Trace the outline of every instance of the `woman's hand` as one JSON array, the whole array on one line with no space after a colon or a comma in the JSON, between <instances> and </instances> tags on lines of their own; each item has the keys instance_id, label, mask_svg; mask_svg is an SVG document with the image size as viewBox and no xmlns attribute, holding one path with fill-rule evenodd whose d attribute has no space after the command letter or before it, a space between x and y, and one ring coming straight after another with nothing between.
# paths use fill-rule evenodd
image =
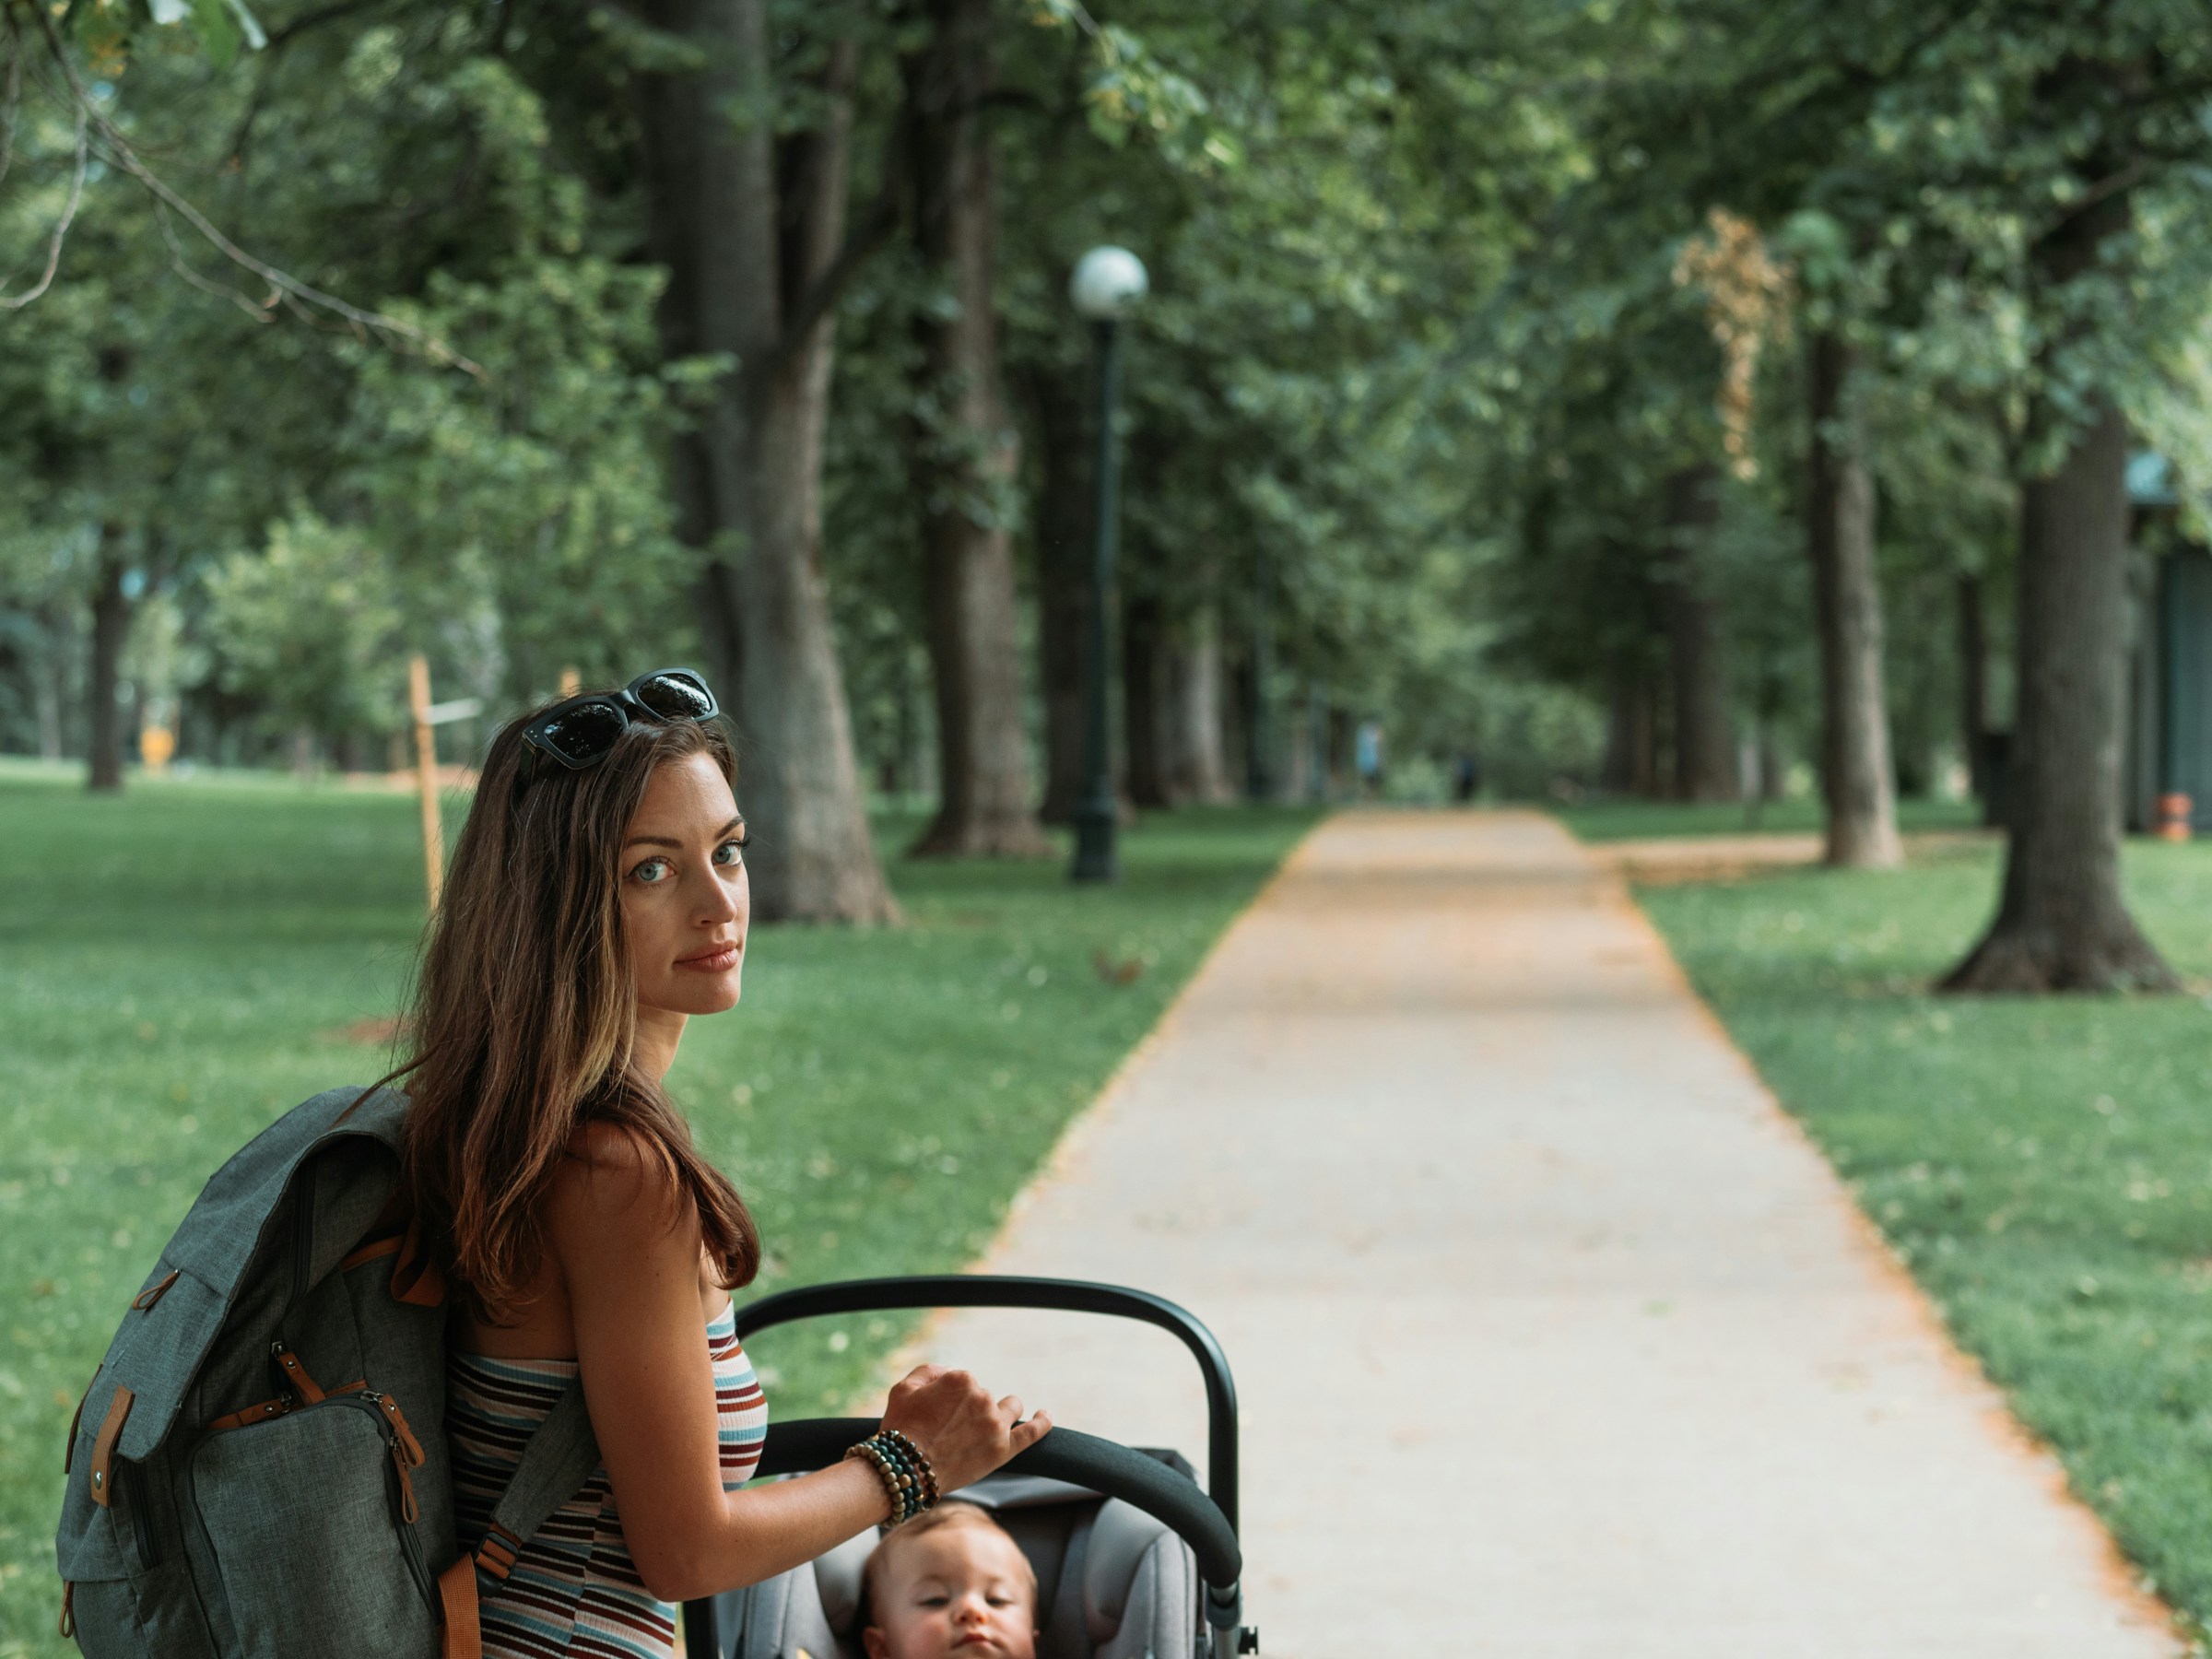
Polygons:
<instances>
[{"instance_id":1,"label":"woman's hand","mask_svg":"<svg viewBox=\"0 0 2212 1659\"><path fill-rule=\"evenodd\" d=\"M891 1389L882 1426L906 1434L928 1459L941 1492L948 1493L982 1478L1043 1437L1053 1425L1042 1411L1023 1421L1023 1403L1013 1394L995 1400L973 1374L925 1364L913 1370Z\"/></svg>"}]
</instances>

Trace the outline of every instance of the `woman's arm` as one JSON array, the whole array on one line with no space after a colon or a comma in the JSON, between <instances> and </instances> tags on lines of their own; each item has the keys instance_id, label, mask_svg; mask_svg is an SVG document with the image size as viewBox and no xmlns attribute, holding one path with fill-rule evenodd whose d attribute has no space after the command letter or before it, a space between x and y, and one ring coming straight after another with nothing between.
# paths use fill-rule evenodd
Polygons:
<instances>
[{"instance_id":1,"label":"woman's arm","mask_svg":"<svg viewBox=\"0 0 2212 1659\"><path fill-rule=\"evenodd\" d=\"M601 1133L589 1137L594 1157L566 1163L544 1205L547 1241L566 1279L582 1387L629 1547L648 1591L666 1602L689 1599L755 1583L808 1560L888 1517L889 1503L874 1467L853 1460L791 1480L725 1494L721 1486L714 1387L700 1300L700 1235L696 1212L624 1135ZM909 1434L929 1458L946 1492L982 1477L1050 1430L1043 1415L1021 1424L1018 1399L996 1400L969 1374L924 1366L895 1387L885 1422Z\"/></svg>"}]
</instances>

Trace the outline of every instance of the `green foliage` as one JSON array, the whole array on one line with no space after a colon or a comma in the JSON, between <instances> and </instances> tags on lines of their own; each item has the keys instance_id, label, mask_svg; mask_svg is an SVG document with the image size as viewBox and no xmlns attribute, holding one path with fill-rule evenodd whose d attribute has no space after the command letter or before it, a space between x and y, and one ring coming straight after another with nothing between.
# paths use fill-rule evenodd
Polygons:
<instances>
[{"instance_id":1,"label":"green foliage","mask_svg":"<svg viewBox=\"0 0 2212 1659\"><path fill-rule=\"evenodd\" d=\"M96 67L121 68L135 47L172 48L181 41L197 48L218 69L229 67L243 46L258 52L267 44L267 35L246 0L88 0L54 8L64 28L71 30Z\"/></svg>"},{"instance_id":2,"label":"green foliage","mask_svg":"<svg viewBox=\"0 0 2212 1659\"><path fill-rule=\"evenodd\" d=\"M2206 40L2185 10L2157 5L1860 6L1674 0L1636 9L1592 8L1559 22L1548 64L1519 59L1515 74L1549 73L1584 164L1543 218L1547 234L1493 302L1496 333L1515 349L1490 377L1507 416L1495 490L1516 530L1499 597L1510 662L1571 685L1594 678L1594 654L1630 677L1665 657L1648 597L1663 479L1687 457L1715 458L1705 418L1722 367L1711 343L1688 335L1655 274L1713 208L1747 217L1792 264L1796 289L1794 339L1771 339L1756 399L1758 457L1776 522L1796 511L1807 430L1796 346L1832 332L1858 349L1849 410L1880 488L1884 574L1905 626L1891 632L1901 766L1910 779L1930 776L1931 747L1956 748L1955 642L1928 618L1959 573L1983 574L2001 625L2020 477L2049 467L2100 398L2117 400L2160 449L2212 462L2212 383L2204 379L2212 250L2200 204L2212 133L2204 124ZM1776 593L1804 573L1779 535L1755 584ZM1784 700L1800 746L1810 737L1810 684L1799 675ZM2079 269L2061 268L2060 243L2086 235L2097 244ZM1575 637L1598 647L1570 661Z\"/></svg>"},{"instance_id":3,"label":"green foliage","mask_svg":"<svg viewBox=\"0 0 2212 1659\"><path fill-rule=\"evenodd\" d=\"M72 1408L154 1253L218 1162L285 1107L326 1086L371 1079L387 1063L376 1022L393 1011L422 919L415 806L406 797L246 782L145 783L124 806L12 768L0 772L0 831L16 853L0 873L0 1038L11 1059L0 1083L0 1654L58 1655L52 1554L61 1444ZM1152 819L1124 839L1125 882L1110 890L1070 888L1059 865L891 865L909 925L894 930L763 929L738 1014L693 1025L671 1082L710 1154L734 1173L759 1218L770 1258L759 1288L860 1274L954 1270L972 1258L1068 1120L1150 1024L1311 818L1296 811L1227 811ZM781 1333L759 1347L780 1416L841 1407L905 1331L903 1322L857 1320ZM1092 952L1142 965L1133 984L1102 982ZM917 826L898 818L877 826L888 859Z\"/></svg>"},{"instance_id":4,"label":"green foliage","mask_svg":"<svg viewBox=\"0 0 2212 1659\"><path fill-rule=\"evenodd\" d=\"M1995 900L1994 853L1975 848L1892 874L1798 874L1725 886L1653 888L1639 895L1695 982L1786 1107L1804 1123L1965 1347L2006 1390L2021 1418L2060 1454L2075 1491L2107 1521L2128 1557L2200 1632L2212 1621L2212 1490L2205 1481L2205 1401L2212 1392L2212 1123L2204 1111L2212 1013L2195 998L1931 998L1926 987L1976 936ZM2212 973L2203 919L2212 902L2212 849L2137 844L2125 852L2127 898L2170 960L2187 974Z\"/></svg>"},{"instance_id":5,"label":"green foliage","mask_svg":"<svg viewBox=\"0 0 2212 1659\"><path fill-rule=\"evenodd\" d=\"M652 318L662 276L601 243L590 193L569 166L542 101L465 13L394 3L351 13L286 16L267 53L224 73L214 58L138 49L113 87L114 119L219 219L325 287L380 303L401 333L316 335L315 313L242 288L131 179L112 172L92 184L55 288L34 306L0 318L0 486L15 507L0 564L0 605L72 607L84 602L103 550L121 549L134 593L170 594L207 656L185 734L315 728L326 741L371 736L396 724L405 650L429 652L435 682L512 704L550 691L566 667L602 680L626 677L640 655L680 656L691 637L680 603L691 569L670 532L660 462L694 366L662 363ZM26 188L0 188L0 236L28 241L54 214L68 133L49 110L27 105ZM408 344L465 341L457 354Z\"/></svg>"},{"instance_id":6,"label":"green foliage","mask_svg":"<svg viewBox=\"0 0 2212 1659\"><path fill-rule=\"evenodd\" d=\"M401 644L399 594L389 562L363 534L304 514L274 526L265 552L238 552L206 577L211 634L220 657L222 688L286 712L323 731L396 731L405 705L405 655Z\"/></svg>"},{"instance_id":7,"label":"green foliage","mask_svg":"<svg viewBox=\"0 0 2212 1659\"><path fill-rule=\"evenodd\" d=\"M1469 302L1500 279L1518 235L1498 197L1514 187L1542 191L1572 136L1544 122L1533 89L1500 91L1482 69L1500 45L1449 7L1398 7L1388 29L1306 4L1273 3L1215 8L1147 7L1116 13L1156 61L1204 89L1205 156L1169 140L1100 144L1079 112L1087 61L1025 48L1006 72L1035 91L1045 113L1007 119L1003 145L1008 241L1002 288L1009 372L1023 408L1032 466L1053 438L1042 410L1053 395L1087 396L1086 344L1064 300L1067 271L1086 246L1111 240L1135 248L1152 269L1152 296L1128 332L1124 584L1180 618L1213 612L1235 652L1259 628L1272 639L1277 707L1303 707L1311 687L1337 707L1382 717L1400 754L1447 757L1500 720L1512 690L1485 662L1480 575L1498 546L1478 487L1479 415L1468 406ZM1052 47L1065 38L1047 29L1030 47Z\"/></svg>"}]
</instances>

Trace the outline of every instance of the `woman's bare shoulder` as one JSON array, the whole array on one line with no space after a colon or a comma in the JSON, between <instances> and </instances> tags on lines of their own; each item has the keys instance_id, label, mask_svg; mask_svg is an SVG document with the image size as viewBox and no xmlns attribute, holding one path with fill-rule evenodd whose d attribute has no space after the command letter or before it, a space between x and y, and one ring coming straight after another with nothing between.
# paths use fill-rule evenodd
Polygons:
<instances>
[{"instance_id":1,"label":"woman's bare shoulder","mask_svg":"<svg viewBox=\"0 0 2212 1659\"><path fill-rule=\"evenodd\" d=\"M590 1239L601 1244L655 1240L671 1233L699 1232L696 1207L682 1188L673 1163L647 1135L626 1125L594 1121L577 1129L547 1187L542 1215L550 1239L558 1250L565 1241Z\"/></svg>"}]
</instances>

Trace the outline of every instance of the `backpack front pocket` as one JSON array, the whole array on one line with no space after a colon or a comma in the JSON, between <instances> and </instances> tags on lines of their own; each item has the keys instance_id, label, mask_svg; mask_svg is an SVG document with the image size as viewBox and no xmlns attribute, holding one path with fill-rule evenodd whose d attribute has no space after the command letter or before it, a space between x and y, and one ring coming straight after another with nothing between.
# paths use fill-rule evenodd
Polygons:
<instances>
[{"instance_id":1,"label":"backpack front pocket","mask_svg":"<svg viewBox=\"0 0 2212 1659\"><path fill-rule=\"evenodd\" d=\"M420 1461L395 1409L382 1394L341 1393L258 1423L210 1434L193 1453L191 1483L194 1504L220 1575L223 1594L242 1659L417 1659L439 1653L435 1589L416 1537L408 1456ZM301 1608L312 1606L312 1629Z\"/></svg>"}]
</instances>

